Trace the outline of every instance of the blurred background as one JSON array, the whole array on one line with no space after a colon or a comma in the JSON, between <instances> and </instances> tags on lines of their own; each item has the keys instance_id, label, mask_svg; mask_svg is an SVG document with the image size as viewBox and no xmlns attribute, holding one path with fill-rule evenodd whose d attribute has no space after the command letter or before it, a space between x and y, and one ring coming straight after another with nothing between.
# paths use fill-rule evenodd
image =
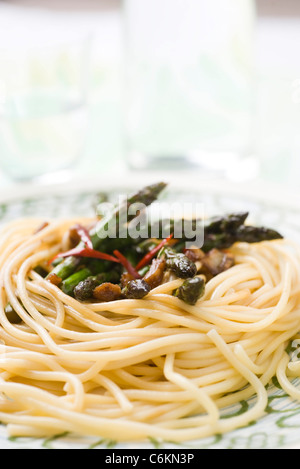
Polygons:
<instances>
[{"instance_id":1,"label":"blurred background","mask_svg":"<svg viewBox=\"0 0 300 469\"><path fill-rule=\"evenodd\" d=\"M150 174L189 174L196 178L220 177L232 181L248 181L259 180L284 184L298 192L300 171L300 63L298 56L300 41L300 1L294 0L145 0L1 0L0 6L0 188L31 184L56 183L79 178L111 178Z\"/></svg>"}]
</instances>

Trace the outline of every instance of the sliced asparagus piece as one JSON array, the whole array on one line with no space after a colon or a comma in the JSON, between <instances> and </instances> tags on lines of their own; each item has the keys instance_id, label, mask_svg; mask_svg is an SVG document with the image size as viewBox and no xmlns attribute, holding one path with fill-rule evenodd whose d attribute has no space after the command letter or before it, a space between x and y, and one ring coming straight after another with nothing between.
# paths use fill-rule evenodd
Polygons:
<instances>
[{"instance_id":1,"label":"sliced asparagus piece","mask_svg":"<svg viewBox=\"0 0 300 469\"><path fill-rule=\"evenodd\" d=\"M190 278L185 280L182 285L173 291L173 296L177 297L183 301L188 304L193 305L204 295L205 291L205 282L203 278L199 277Z\"/></svg>"},{"instance_id":2,"label":"sliced asparagus piece","mask_svg":"<svg viewBox=\"0 0 300 469\"><path fill-rule=\"evenodd\" d=\"M197 272L197 268L195 263L186 256L185 254L176 252L168 247L163 250L162 254L166 259L166 268L172 271L177 277L182 278L190 278L195 276Z\"/></svg>"},{"instance_id":3,"label":"sliced asparagus piece","mask_svg":"<svg viewBox=\"0 0 300 469\"><path fill-rule=\"evenodd\" d=\"M81 261L80 259L74 256L71 256L66 258L52 269L49 275L51 274L55 274L56 275L63 280L65 279L74 273L78 267Z\"/></svg>"},{"instance_id":4,"label":"sliced asparagus piece","mask_svg":"<svg viewBox=\"0 0 300 469\"><path fill-rule=\"evenodd\" d=\"M124 288L123 287L122 293L126 298L131 299L139 299L143 298L148 294L151 289L150 285L144 280L142 279L136 279L138 280L133 280L128 282Z\"/></svg>"},{"instance_id":5,"label":"sliced asparagus piece","mask_svg":"<svg viewBox=\"0 0 300 469\"><path fill-rule=\"evenodd\" d=\"M118 228L121 216L125 211L126 216L126 220L128 223L134 219L137 215L137 213L129 214L129 209L135 204L141 204L146 207L152 204L157 199L159 195L166 186L166 183L160 182L155 184L147 186L142 189L125 200L124 204L117 205L111 214L107 217L105 217L98 222L90 234L92 242L94 249L98 249L102 246L100 245L108 238L104 238L98 235L108 230L110 222L113 220L117 228ZM121 239L129 239L127 237Z\"/></svg>"}]
</instances>

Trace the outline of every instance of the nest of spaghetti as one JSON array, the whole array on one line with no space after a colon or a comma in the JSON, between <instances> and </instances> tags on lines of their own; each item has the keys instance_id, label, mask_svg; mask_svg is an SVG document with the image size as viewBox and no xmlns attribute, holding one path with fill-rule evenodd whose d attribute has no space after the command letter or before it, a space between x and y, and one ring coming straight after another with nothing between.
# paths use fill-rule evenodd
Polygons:
<instances>
[{"instance_id":1,"label":"nest of spaghetti","mask_svg":"<svg viewBox=\"0 0 300 469\"><path fill-rule=\"evenodd\" d=\"M119 204L103 217L56 220L20 219L7 225L0 234L0 280L1 284L0 325L1 352L0 373L0 420L6 424L9 435L42 437L67 432L122 441L142 440L156 438L167 441L181 442L223 433L245 425L263 416L267 405L267 386L275 374L290 397L299 398L299 393L290 381L300 370L297 360L291 363L285 348L291 340L297 341L300 322L299 296L300 290L300 251L298 246L285 239L273 229L246 225L248 213L237 213L200 220L192 220L193 227L201 226L203 233L201 246L193 244L195 240L174 237L174 221L168 219L169 236L142 238L98 236L113 218L119 223L122 217ZM147 187L127 198L121 208L128 212L133 204L141 203L149 207L165 188L165 184L160 183ZM251 398L251 403L244 412L232 413L232 406ZM156 228L165 234L166 220L160 220ZM136 219L136 214L127 219L126 230Z\"/></svg>"}]
</instances>

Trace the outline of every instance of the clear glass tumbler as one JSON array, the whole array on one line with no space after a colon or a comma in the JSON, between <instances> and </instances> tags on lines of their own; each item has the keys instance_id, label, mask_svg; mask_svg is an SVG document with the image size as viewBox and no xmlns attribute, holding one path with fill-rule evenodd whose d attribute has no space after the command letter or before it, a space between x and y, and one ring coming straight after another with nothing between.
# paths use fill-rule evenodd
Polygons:
<instances>
[{"instance_id":1,"label":"clear glass tumbler","mask_svg":"<svg viewBox=\"0 0 300 469\"><path fill-rule=\"evenodd\" d=\"M39 43L38 37L34 42L24 43L20 42L11 47L0 46L0 166L6 175L15 180L28 180L71 168L82 153L85 140L88 117L87 110L88 68L88 61L90 42L89 38L85 37L71 42L50 41ZM55 30L52 37L55 38Z\"/></svg>"},{"instance_id":2,"label":"clear glass tumbler","mask_svg":"<svg viewBox=\"0 0 300 469\"><path fill-rule=\"evenodd\" d=\"M195 166L206 168L222 168L226 163L226 157L234 155L240 157L251 152L254 98L253 93L253 30L255 15L253 0L124 0L124 62L125 76L124 99L125 143L128 166L135 169L172 169Z\"/></svg>"}]
</instances>

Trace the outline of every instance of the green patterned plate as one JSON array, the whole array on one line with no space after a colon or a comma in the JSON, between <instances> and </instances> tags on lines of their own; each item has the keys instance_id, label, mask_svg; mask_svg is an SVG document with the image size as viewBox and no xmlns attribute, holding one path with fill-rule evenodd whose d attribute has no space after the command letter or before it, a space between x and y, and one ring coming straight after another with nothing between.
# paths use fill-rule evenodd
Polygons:
<instances>
[{"instance_id":1,"label":"green patterned plate","mask_svg":"<svg viewBox=\"0 0 300 469\"><path fill-rule=\"evenodd\" d=\"M0 425L0 448L5 449L42 448L67 449L78 448L123 448L132 449L139 448L160 449L184 448L235 449L288 448L300 446L300 402L291 402L274 379L268 387L269 400L264 417L248 426L226 434L194 441L189 444L175 445L152 439L142 444L135 443L124 445L114 441L63 434L47 439L19 438L8 439L4 427ZM279 229L285 236L300 240L300 200L299 195L288 193L280 187L269 187L255 183L244 186L220 181L200 181L190 180L184 185L173 178L172 184L170 184L166 199L190 201L199 201L204 204L205 214L218 214L235 210L249 210L253 221ZM55 217L93 215L97 193L105 191L112 199L118 194L125 194L150 182L156 181L157 178L144 180L141 184L142 178L138 177L133 182L126 178L128 182L115 181L114 183L90 180L82 183L74 183L61 186L38 186L24 187L0 193L0 225L17 218L27 216ZM237 406L226 410L223 418L229 415L245 412L252 403L243 401Z\"/></svg>"}]
</instances>

